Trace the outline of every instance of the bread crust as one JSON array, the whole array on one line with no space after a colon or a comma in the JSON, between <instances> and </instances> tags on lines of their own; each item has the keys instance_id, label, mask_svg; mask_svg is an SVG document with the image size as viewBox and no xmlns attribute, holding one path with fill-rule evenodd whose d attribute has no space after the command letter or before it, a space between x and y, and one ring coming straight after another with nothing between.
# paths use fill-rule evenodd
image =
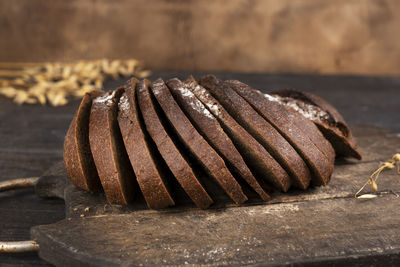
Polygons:
<instances>
[{"instance_id":1,"label":"bread crust","mask_svg":"<svg viewBox=\"0 0 400 267\"><path fill-rule=\"evenodd\" d=\"M164 128L152 102L151 96L148 87L152 85L148 80L144 80L144 86L137 86L138 100L140 110L143 116L147 131L157 146L158 150L171 171L182 187L195 204L198 207L204 209L210 206L213 202L213 201L196 177L192 169L183 157L178 149Z\"/></svg>"},{"instance_id":2,"label":"bread crust","mask_svg":"<svg viewBox=\"0 0 400 267\"><path fill-rule=\"evenodd\" d=\"M316 185L325 185L329 182L334 166L334 160L335 156L334 151L330 144L320 133L316 126L304 117L280 104L269 100L265 95L243 83L236 81L226 81L226 83L240 95L261 115L272 125L277 129L302 157L309 167L312 174L311 184ZM319 135L318 140L313 140L314 137Z\"/></svg>"},{"instance_id":3,"label":"bread crust","mask_svg":"<svg viewBox=\"0 0 400 267\"><path fill-rule=\"evenodd\" d=\"M240 204L247 201L247 197L242 191L241 187L229 171L222 159L197 131L186 116L182 111L174 99L163 80L159 79L152 83L152 92L168 119L182 140L192 153L195 158L201 163L204 169L211 177L215 179L218 183L236 204Z\"/></svg>"},{"instance_id":4,"label":"bread crust","mask_svg":"<svg viewBox=\"0 0 400 267\"><path fill-rule=\"evenodd\" d=\"M175 203L170 193L167 188L164 180L162 176L159 172L155 163L152 153L146 140L149 137L145 135L141 124L137 99L137 91L136 86L138 86L139 81L133 77L126 86L126 93L122 96L119 104L118 123L120 127L125 147L136 176L137 181L148 207L151 209L160 209L175 205Z\"/></svg>"},{"instance_id":5,"label":"bread crust","mask_svg":"<svg viewBox=\"0 0 400 267\"><path fill-rule=\"evenodd\" d=\"M195 126L199 132L226 162L228 162L238 175L242 177L261 198L261 199L265 201L269 199L269 195L265 192L246 165L242 157L235 147L230 139L221 127L216 119L203 104L200 100L198 100L188 87L192 87L192 91L197 84L193 77L192 77L183 82L175 78L168 81L167 85L171 92L182 109Z\"/></svg>"},{"instance_id":6,"label":"bread crust","mask_svg":"<svg viewBox=\"0 0 400 267\"><path fill-rule=\"evenodd\" d=\"M76 186L87 191L93 192L102 190L101 184L93 158L89 143L89 116L93 98L94 98L105 93L99 89L85 94L71 123L64 140L63 153L64 167L65 165L66 172L72 183Z\"/></svg>"}]
</instances>

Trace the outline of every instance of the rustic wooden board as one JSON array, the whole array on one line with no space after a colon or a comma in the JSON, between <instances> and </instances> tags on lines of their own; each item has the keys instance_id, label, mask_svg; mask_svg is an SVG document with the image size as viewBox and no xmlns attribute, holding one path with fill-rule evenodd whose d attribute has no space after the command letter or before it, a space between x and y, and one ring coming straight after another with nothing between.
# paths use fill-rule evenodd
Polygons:
<instances>
[{"instance_id":1,"label":"rustic wooden board","mask_svg":"<svg viewBox=\"0 0 400 267\"><path fill-rule=\"evenodd\" d=\"M31 235L40 245L40 256L51 263L62 266L77 264L99 266L122 265L152 265L156 264L177 265L189 264L222 265L241 265L326 264L361 263L373 260L381 263L392 263L400 261L400 213L398 207L400 203L400 186L399 177L393 170L384 172L379 183L378 197L370 200L354 199L354 194L380 162L389 159L394 152L400 152L400 135L379 128L363 126L352 127L364 157L363 161L341 160L337 162L331 183L325 187L311 189L305 192L291 191L287 194L276 194L268 205L254 203L239 207L231 206L202 210L194 208L172 209L160 211L142 210L134 211L134 208L107 204L103 195L93 195L76 189L67 183L64 193L67 218L55 224L38 226L31 229ZM45 176L52 181L42 188L50 188L47 192L37 188L41 195L60 196L62 183L54 181L64 180L62 165L57 165Z\"/></svg>"}]
</instances>

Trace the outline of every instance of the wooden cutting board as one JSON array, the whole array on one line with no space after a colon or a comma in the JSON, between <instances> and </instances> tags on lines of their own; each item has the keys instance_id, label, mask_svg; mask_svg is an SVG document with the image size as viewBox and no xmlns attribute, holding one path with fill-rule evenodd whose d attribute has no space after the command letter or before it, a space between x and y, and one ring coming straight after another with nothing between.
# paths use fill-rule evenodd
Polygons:
<instances>
[{"instance_id":1,"label":"wooden cutting board","mask_svg":"<svg viewBox=\"0 0 400 267\"><path fill-rule=\"evenodd\" d=\"M41 179L36 188L38 195L45 197L60 197L65 199L66 209L66 219L54 224L37 226L31 229L31 236L40 246L39 256L51 263L61 266L81 265L88 266L138 265L182 265L189 264L217 266L224 265L277 265L288 264L315 265L319 264L390 263L400 260L400 197L400 176L393 170L383 172L378 183L379 188L378 197L373 199L355 199L354 194L366 181L371 173L378 167L380 162L389 160L393 154L400 152L400 136L383 129L365 126L352 127L363 156L363 161L347 160L337 161L331 182L325 187L313 188L306 191L293 190L285 194L276 193L268 204L254 203L238 207L230 205L203 210L192 208L176 208L160 211L147 210L108 204L102 194L91 194L77 189L67 182L62 163L53 166Z\"/></svg>"}]
</instances>

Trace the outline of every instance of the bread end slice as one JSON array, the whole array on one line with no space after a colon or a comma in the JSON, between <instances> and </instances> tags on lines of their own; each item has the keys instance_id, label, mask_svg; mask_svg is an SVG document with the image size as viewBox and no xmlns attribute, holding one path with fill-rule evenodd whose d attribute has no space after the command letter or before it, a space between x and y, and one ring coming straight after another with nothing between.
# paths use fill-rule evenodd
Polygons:
<instances>
[{"instance_id":1,"label":"bread end slice","mask_svg":"<svg viewBox=\"0 0 400 267\"><path fill-rule=\"evenodd\" d=\"M73 184L78 187L87 191L99 191L102 189L90 147L89 140L89 121L90 111L92 104L92 100L98 96L104 94L104 91L96 90L85 94L73 119L70 125L64 140L63 155L64 165L68 176Z\"/></svg>"}]
</instances>

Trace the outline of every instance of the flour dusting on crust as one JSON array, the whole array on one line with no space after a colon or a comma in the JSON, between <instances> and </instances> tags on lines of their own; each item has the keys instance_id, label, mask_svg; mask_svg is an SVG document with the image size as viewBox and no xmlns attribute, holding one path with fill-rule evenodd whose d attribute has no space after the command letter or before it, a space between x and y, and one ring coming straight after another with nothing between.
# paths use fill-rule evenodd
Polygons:
<instances>
[{"instance_id":1,"label":"flour dusting on crust","mask_svg":"<svg viewBox=\"0 0 400 267\"><path fill-rule=\"evenodd\" d=\"M188 89L189 87L189 85L185 84L181 87L178 87L178 91L180 92L182 96L186 98L186 100L190 105L193 109L207 117L211 119L213 119L214 118L212 114L210 112L203 104L200 100L197 99L193 92L192 92Z\"/></svg>"},{"instance_id":2,"label":"flour dusting on crust","mask_svg":"<svg viewBox=\"0 0 400 267\"><path fill-rule=\"evenodd\" d=\"M116 91L115 90L106 93L98 97L93 100L93 103L103 103L107 106L108 106L112 105L114 96Z\"/></svg>"},{"instance_id":3,"label":"flour dusting on crust","mask_svg":"<svg viewBox=\"0 0 400 267\"><path fill-rule=\"evenodd\" d=\"M269 100L274 102L278 102L282 104L282 103L277 97L269 95L270 94L264 94L265 97ZM259 92L261 93L260 90Z\"/></svg>"},{"instance_id":4,"label":"flour dusting on crust","mask_svg":"<svg viewBox=\"0 0 400 267\"><path fill-rule=\"evenodd\" d=\"M128 100L128 98L125 92L121 97L118 105L119 106L119 110L124 111L126 111L130 109L130 104Z\"/></svg>"},{"instance_id":5,"label":"flour dusting on crust","mask_svg":"<svg viewBox=\"0 0 400 267\"><path fill-rule=\"evenodd\" d=\"M163 85L164 87L164 82L162 81L155 81L157 82L153 82L153 87L152 85L154 95L159 95L161 92Z\"/></svg>"},{"instance_id":6,"label":"flour dusting on crust","mask_svg":"<svg viewBox=\"0 0 400 267\"><path fill-rule=\"evenodd\" d=\"M208 108L215 116L219 116L220 112L219 108L217 103L214 102L216 101L212 99L209 94L204 87L200 86L201 85L196 85L193 90L194 92Z\"/></svg>"},{"instance_id":7,"label":"flour dusting on crust","mask_svg":"<svg viewBox=\"0 0 400 267\"><path fill-rule=\"evenodd\" d=\"M303 102L289 97L283 97L276 95L272 96L268 94L264 94L264 95L268 100L279 103L294 110L298 112L305 117L313 121L318 120L328 121L330 117L329 114L320 108L316 106L309 104Z\"/></svg>"}]
</instances>

